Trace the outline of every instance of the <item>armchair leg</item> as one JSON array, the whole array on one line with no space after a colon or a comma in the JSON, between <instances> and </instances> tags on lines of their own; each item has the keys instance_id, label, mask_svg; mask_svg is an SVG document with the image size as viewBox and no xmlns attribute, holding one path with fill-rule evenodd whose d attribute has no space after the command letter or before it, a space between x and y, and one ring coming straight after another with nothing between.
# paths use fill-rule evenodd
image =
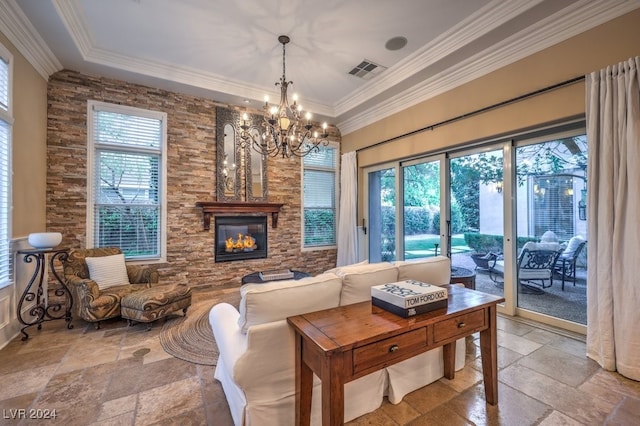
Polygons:
<instances>
[{"instance_id":1,"label":"armchair leg","mask_svg":"<svg viewBox=\"0 0 640 426\"><path fill-rule=\"evenodd\" d=\"M96 321L94 325L95 329L95 330L99 330L101 325L99 320L98 322L97 320L97 323Z\"/></svg>"}]
</instances>

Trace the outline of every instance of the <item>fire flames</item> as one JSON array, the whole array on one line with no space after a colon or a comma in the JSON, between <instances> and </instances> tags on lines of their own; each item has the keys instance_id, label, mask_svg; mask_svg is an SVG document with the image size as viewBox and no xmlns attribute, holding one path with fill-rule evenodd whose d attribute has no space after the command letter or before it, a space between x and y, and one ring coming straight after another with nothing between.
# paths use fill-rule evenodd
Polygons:
<instances>
[{"instance_id":1,"label":"fire flames","mask_svg":"<svg viewBox=\"0 0 640 426\"><path fill-rule=\"evenodd\" d=\"M257 249L256 240L248 234L246 235L239 233L237 238L235 240L231 237L225 240L225 246L227 252L234 251L241 251L239 250L247 251L251 251Z\"/></svg>"}]
</instances>

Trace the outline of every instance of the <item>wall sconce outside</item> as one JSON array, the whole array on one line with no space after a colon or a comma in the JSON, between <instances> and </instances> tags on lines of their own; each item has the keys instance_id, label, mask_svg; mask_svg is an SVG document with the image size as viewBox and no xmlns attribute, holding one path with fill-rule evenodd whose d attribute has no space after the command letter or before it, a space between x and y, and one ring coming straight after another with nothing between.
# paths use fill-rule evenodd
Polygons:
<instances>
[{"instance_id":1,"label":"wall sconce outside","mask_svg":"<svg viewBox=\"0 0 640 426\"><path fill-rule=\"evenodd\" d=\"M500 181L496 183L496 190L498 193L502 193L503 187L503 181Z\"/></svg>"},{"instance_id":2,"label":"wall sconce outside","mask_svg":"<svg viewBox=\"0 0 640 426\"><path fill-rule=\"evenodd\" d=\"M586 220L586 203L587 191L588 190L585 189L581 190L581 199L578 204L578 214L579 220L587 221Z\"/></svg>"}]
</instances>

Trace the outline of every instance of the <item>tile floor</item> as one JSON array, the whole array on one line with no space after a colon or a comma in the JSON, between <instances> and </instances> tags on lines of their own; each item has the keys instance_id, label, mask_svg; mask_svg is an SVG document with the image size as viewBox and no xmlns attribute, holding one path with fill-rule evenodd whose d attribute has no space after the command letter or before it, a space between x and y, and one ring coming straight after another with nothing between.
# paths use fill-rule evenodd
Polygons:
<instances>
[{"instance_id":1,"label":"tile floor","mask_svg":"<svg viewBox=\"0 0 640 426\"><path fill-rule=\"evenodd\" d=\"M63 321L46 322L41 330L29 329L31 337L26 343L16 338L0 351L0 425L44 424L43 420L20 420L15 418L23 408L27 413L45 415L47 410L55 410L56 417L45 424L98 425L231 425L232 421L221 386L213 378L214 367L195 365L174 358L163 351L158 336L163 324L156 324L150 332L142 325L127 327L123 320L111 320L98 330L80 321L74 321L75 328L67 331ZM376 411L350 422L351 426L362 425L630 425L640 424L640 383L600 369L596 363L586 358L584 342L533 324L499 316L499 405L495 407L485 405L478 345L478 339L467 341L467 365L451 381L442 379L407 396L398 406L386 402ZM219 297L220 290L199 290L194 292L194 301Z\"/></svg>"}]
</instances>

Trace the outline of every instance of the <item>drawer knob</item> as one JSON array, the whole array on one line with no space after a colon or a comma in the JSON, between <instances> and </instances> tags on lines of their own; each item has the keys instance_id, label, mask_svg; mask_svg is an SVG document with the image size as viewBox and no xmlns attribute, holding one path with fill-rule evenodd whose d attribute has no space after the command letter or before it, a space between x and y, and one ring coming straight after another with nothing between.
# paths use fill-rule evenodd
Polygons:
<instances>
[{"instance_id":1,"label":"drawer knob","mask_svg":"<svg viewBox=\"0 0 640 426\"><path fill-rule=\"evenodd\" d=\"M459 322L461 323L458 323L457 327L460 328L462 328L466 326L467 325L463 322Z\"/></svg>"},{"instance_id":2,"label":"drawer knob","mask_svg":"<svg viewBox=\"0 0 640 426\"><path fill-rule=\"evenodd\" d=\"M391 353L396 352L399 348L399 346L397 345L392 345L389 349L389 353Z\"/></svg>"}]
</instances>

